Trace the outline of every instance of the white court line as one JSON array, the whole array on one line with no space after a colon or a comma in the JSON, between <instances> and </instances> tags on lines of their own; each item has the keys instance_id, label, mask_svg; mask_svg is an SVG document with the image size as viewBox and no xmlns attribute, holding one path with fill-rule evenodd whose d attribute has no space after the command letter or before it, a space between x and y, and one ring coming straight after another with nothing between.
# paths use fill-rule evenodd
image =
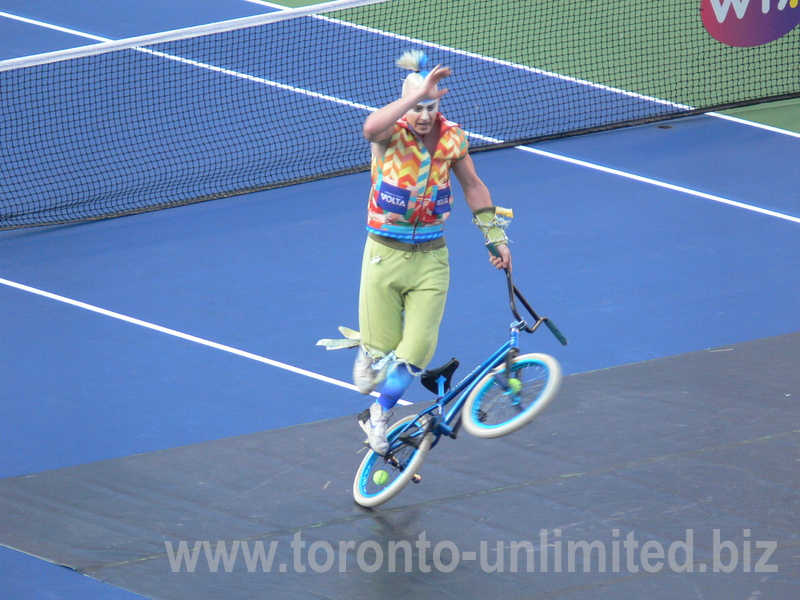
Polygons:
<instances>
[{"instance_id":1,"label":"white court line","mask_svg":"<svg viewBox=\"0 0 800 600\"><path fill-rule=\"evenodd\" d=\"M546 157L552 159L599 171L651 185L679 192L735 207L800 224L800 218L737 201L732 200L711 194L664 182L644 176L637 175L616 169L527 146L515 146L516 149ZM502 140L468 132L464 132L469 136L491 143L502 143Z\"/></svg>"},{"instance_id":2,"label":"white court line","mask_svg":"<svg viewBox=\"0 0 800 600\"><path fill-rule=\"evenodd\" d=\"M262 5L279 10L288 10L291 8L286 6L262 0L244 0L247 2L255 4Z\"/></svg>"},{"instance_id":3,"label":"white court line","mask_svg":"<svg viewBox=\"0 0 800 600\"><path fill-rule=\"evenodd\" d=\"M694 196L773 217L800 224L800 218L714 195L661 181L612 168L526 146L519 146L515 148L531 153L564 162L622 177L644 183Z\"/></svg>"},{"instance_id":4,"label":"white court line","mask_svg":"<svg viewBox=\"0 0 800 600\"><path fill-rule=\"evenodd\" d=\"M776 133L798 138L800 138L800 133L791 131L776 127L751 121L737 117L736 117L715 112L708 112L707 115L737 123L746 125Z\"/></svg>"},{"instance_id":5,"label":"white court line","mask_svg":"<svg viewBox=\"0 0 800 600\"><path fill-rule=\"evenodd\" d=\"M67 28L50 24L24 17L0 11L0 17L3 17L38 26L77 36L86 38L101 42L110 42L114 40L93 35Z\"/></svg>"},{"instance_id":6,"label":"white court line","mask_svg":"<svg viewBox=\"0 0 800 600\"><path fill-rule=\"evenodd\" d=\"M258 355L161 326L82 302L12 281L0 277L1 284L96 313L165 334L262 363L327 383L351 390L358 391L354 385ZM401 399L400 403L411 404L407 401ZM373 392L372 396L378 396L377 392Z\"/></svg>"},{"instance_id":7,"label":"white court line","mask_svg":"<svg viewBox=\"0 0 800 600\"><path fill-rule=\"evenodd\" d=\"M249 81L308 96L317 99L323 100L361 110L373 113L377 108L353 102L336 97L289 85L259 77L220 67L141 47L136 49L137 51L181 63ZM105 42L113 42L113 40L98 37L61 27L52 26L41 22L0 12L0 17L5 16L29 23L51 28L64 32Z\"/></svg>"}]
</instances>

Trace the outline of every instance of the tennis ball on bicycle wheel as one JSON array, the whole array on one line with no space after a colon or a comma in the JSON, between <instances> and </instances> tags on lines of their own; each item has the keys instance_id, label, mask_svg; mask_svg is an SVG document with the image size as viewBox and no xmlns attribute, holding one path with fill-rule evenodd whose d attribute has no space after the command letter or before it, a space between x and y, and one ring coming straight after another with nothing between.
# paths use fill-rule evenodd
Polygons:
<instances>
[{"instance_id":1,"label":"tennis ball on bicycle wheel","mask_svg":"<svg viewBox=\"0 0 800 600\"><path fill-rule=\"evenodd\" d=\"M509 390L515 394L519 393L522 388L522 383L519 379L515 378L509 378L508 381L509 386Z\"/></svg>"},{"instance_id":2,"label":"tennis ball on bicycle wheel","mask_svg":"<svg viewBox=\"0 0 800 600\"><path fill-rule=\"evenodd\" d=\"M377 485L382 486L389 482L389 475L387 471L383 470L377 470L373 475L373 482Z\"/></svg>"}]
</instances>

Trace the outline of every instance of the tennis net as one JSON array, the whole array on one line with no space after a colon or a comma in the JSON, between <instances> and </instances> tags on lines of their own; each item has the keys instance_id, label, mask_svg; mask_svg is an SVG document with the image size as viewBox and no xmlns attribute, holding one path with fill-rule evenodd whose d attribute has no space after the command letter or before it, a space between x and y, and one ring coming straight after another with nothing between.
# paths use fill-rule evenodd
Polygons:
<instances>
[{"instance_id":1,"label":"tennis net","mask_svg":"<svg viewBox=\"0 0 800 600\"><path fill-rule=\"evenodd\" d=\"M366 114L397 98L404 73L393 62L406 49L423 48L433 63L448 64L453 70L441 110L468 130L473 150L507 146L800 95L798 30L764 46L738 49L720 44L704 31L696 0L568 2L473 0L341 0L328 4L1 62L0 229L97 219L196 202L364 170L369 164L369 149L360 132Z\"/></svg>"}]
</instances>

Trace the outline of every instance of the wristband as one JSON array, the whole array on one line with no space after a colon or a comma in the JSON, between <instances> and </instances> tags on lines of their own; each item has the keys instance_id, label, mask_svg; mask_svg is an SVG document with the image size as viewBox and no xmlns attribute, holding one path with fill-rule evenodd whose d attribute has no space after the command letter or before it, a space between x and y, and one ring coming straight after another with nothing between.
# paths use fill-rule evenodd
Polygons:
<instances>
[{"instance_id":1,"label":"wristband","mask_svg":"<svg viewBox=\"0 0 800 600\"><path fill-rule=\"evenodd\" d=\"M513 217L513 210L500 207L491 206L473 211L473 221L483 233L486 241L496 245L501 244L507 244L509 240L506 235L505 231Z\"/></svg>"}]
</instances>

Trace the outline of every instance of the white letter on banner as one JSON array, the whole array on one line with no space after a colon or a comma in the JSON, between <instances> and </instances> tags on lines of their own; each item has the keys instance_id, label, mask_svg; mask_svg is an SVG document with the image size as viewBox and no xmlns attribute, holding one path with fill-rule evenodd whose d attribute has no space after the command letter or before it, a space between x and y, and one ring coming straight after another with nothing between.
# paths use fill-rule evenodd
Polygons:
<instances>
[{"instance_id":1,"label":"white letter on banner","mask_svg":"<svg viewBox=\"0 0 800 600\"><path fill-rule=\"evenodd\" d=\"M731 5L733 5L737 18L742 19L745 14L749 4L749 0L711 0L711 4L714 10L718 23L723 23L727 17Z\"/></svg>"}]
</instances>

